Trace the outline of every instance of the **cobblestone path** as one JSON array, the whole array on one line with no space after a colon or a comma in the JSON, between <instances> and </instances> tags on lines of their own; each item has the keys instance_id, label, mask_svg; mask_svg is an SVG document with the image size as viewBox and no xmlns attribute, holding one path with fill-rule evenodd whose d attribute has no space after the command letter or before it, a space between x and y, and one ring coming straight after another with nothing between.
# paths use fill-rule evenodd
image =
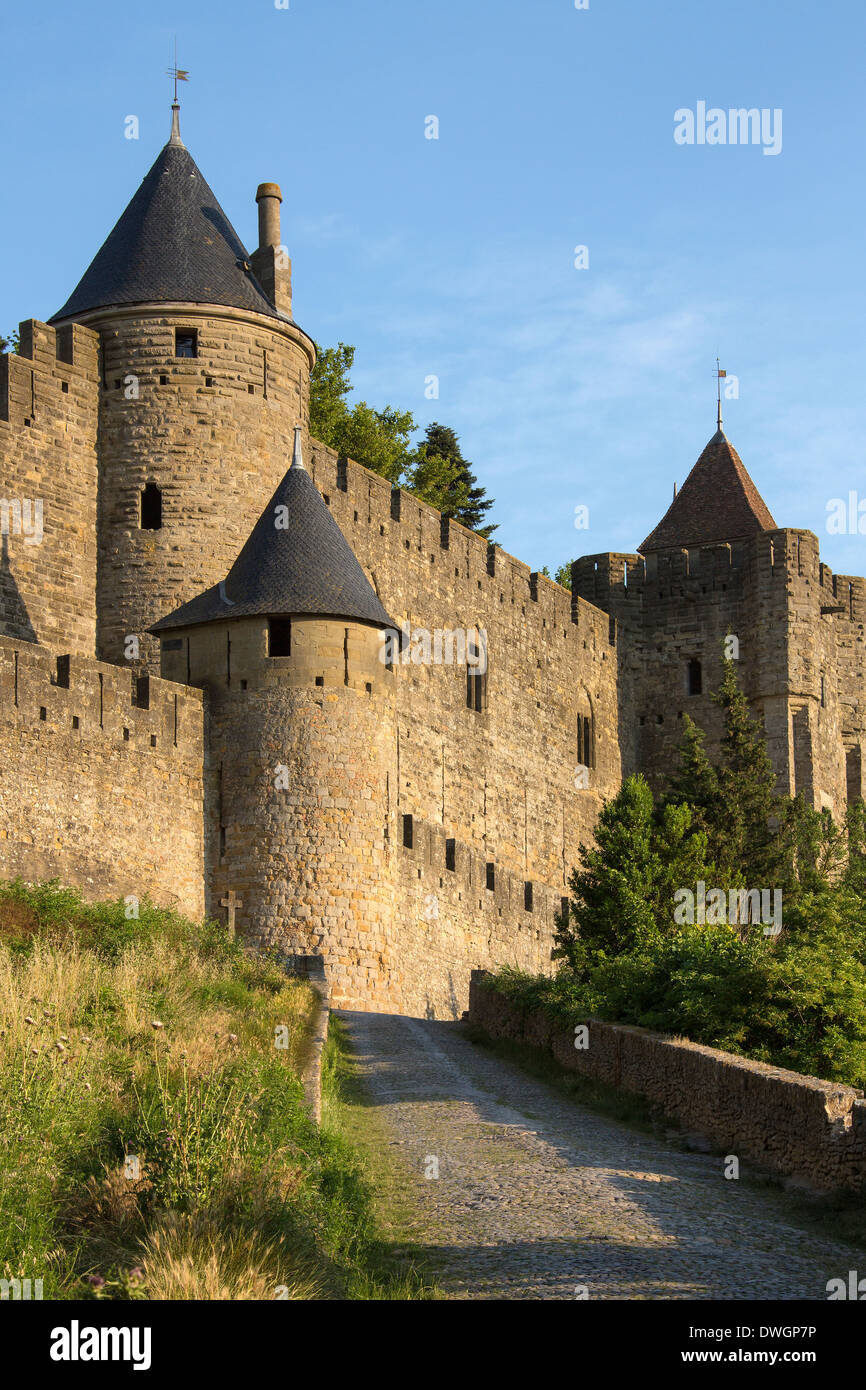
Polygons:
<instances>
[{"instance_id":1,"label":"cobblestone path","mask_svg":"<svg viewBox=\"0 0 866 1390\"><path fill-rule=\"evenodd\" d=\"M721 1156L681 1151L657 1138L578 1104L463 1036L458 1024L343 1011L366 1099L375 1109L375 1130L400 1174L411 1215L403 1236L426 1250L436 1280L447 1297L458 1299L574 1299L583 1285L590 1299L826 1299L826 1281L857 1267L857 1251L791 1224L784 1194L724 1178Z\"/></svg>"}]
</instances>

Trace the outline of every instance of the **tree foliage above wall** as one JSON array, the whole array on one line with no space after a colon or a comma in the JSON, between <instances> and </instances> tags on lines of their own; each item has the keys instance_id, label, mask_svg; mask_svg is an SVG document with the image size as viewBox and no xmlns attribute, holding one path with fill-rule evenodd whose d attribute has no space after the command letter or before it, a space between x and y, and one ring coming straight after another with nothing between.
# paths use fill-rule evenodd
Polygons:
<instances>
[{"instance_id":1,"label":"tree foliage above wall","mask_svg":"<svg viewBox=\"0 0 866 1390\"><path fill-rule=\"evenodd\" d=\"M310 384L310 427L312 435L345 457L350 458L415 495L438 510L486 538L497 528L484 520L493 502L478 483L470 463L464 458L456 432L449 427L435 422L427 427L425 438L416 448L411 445L411 436L417 427L412 413L388 405L378 411L363 400L350 406L347 399L352 389L350 374L354 361L355 347L341 342L334 348L319 349Z\"/></svg>"}]
</instances>

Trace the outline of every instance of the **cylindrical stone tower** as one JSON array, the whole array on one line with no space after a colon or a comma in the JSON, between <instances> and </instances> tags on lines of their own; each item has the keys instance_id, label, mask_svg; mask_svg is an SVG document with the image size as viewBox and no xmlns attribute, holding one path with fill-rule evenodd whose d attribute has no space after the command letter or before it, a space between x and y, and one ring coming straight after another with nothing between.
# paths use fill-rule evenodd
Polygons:
<instances>
[{"instance_id":1,"label":"cylindrical stone tower","mask_svg":"<svg viewBox=\"0 0 866 1390\"><path fill-rule=\"evenodd\" d=\"M400 1008L401 983L394 931L392 870L396 738L393 677L383 636L392 624L300 460L300 436L294 462L224 581L156 624L162 643L162 675L208 689L208 766L207 820L209 912L225 919L227 904L248 937L291 956L320 957L333 1003L345 1008Z\"/></svg>"},{"instance_id":2,"label":"cylindrical stone tower","mask_svg":"<svg viewBox=\"0 0 866 1390\"><path fill-rule=\"evenodd\" d=\"M172 136L69 300L51 322L78 321L98 330L102 344L98 439L99 477L98 511L97 656L109 661L129 660L138 638L141 663L158 671L158 648L146 631L161 616L225 574L284 472L295 427L308 428L309 378L316 347L291 318L291 267L280 241L280 191L276 184L262 185L260 225L270 240L250 257L180 138L176 111Z\"/></svg>"}]
</instances>

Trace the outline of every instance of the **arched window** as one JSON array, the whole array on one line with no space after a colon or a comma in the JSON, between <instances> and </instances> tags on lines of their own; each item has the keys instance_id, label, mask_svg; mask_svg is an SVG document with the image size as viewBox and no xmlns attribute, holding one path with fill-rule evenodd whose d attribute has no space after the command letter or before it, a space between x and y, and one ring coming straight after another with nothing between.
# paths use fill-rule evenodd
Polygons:
<instances>
[{"instance_id":1,"label":"arched window","mask_svg":"<svg viewBox=\"0 0 866 1390\"><path fill-rule=\"evenodd\" d=\"M153 482L148 482L140 495L140 523L141 529L162 529L162 496L160 488Z\"/></svg>"},{"instance_id":2,"label":"arched window","mask_svg":"<svg viewBox=\"0 0 866 1390\"><path fill-rule=\"evenodd\" d=\"M702 671L701 662L695 658L688 661L687 672L687 691L690 696L697 696L702 694Z\"/></svg>"}]
</instances>

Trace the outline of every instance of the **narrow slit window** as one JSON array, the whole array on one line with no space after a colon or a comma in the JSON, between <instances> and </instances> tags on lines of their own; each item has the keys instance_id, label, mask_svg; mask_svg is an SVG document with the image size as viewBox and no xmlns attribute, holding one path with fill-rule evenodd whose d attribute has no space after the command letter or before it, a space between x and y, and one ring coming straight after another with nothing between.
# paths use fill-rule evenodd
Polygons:
<instances>
[{"instance_id":1,"label":"narrow slit window","mask_svg":"<svg viewBox=\"0 0 866 1390\"><path fill-rule=\"evenodd\" d=\"M156 530L162 528L162 492L155 482L148 482L142 491L140 497L140 529Z\"/></svg>"},{"instance_id":2,"label":"narrow slit window","mask_svg":"<svg viewBox=\"0 0 866 1390\"><path fill-rule=\"evenodd\" d=\"M687 673L687 687L689 696L697 696L702 694L702 670L701 663L698 659L693 659L688 662Z\"/></svg>"},{"instance_id":3,"label":"narrow slit window","mask_svg":"<svg viewBox=\"0 0 866 1390\"><path fill-rule=\"evenodd\" d=\"M466 699L467 707L479 712L485 711L487 707L487 663L486 640L470 639L467 645L467 680Z\"/></svg>"},{"instance_id":4,"label":"narrow slit window","mask_svg":"<svg viewBox=\"0 0 866 1390\"><path fill-rule=\"evenodd\" d=\"M577 759L578 765L591 769L595 767L594 728L594 723L591 715L578 714L577 719Z\"/></svg>"}]
</instances>

